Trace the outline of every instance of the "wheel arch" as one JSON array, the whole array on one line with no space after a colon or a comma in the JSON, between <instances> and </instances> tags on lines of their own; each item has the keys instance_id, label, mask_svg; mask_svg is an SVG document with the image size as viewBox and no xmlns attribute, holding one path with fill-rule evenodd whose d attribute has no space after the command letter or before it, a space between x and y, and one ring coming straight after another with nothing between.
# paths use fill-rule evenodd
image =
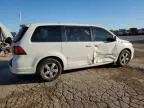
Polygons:
<instances>
[{"instance_id":1,"label":"wheel arch","mask_svg":"<svg viewBox=\"0 0 144 108\"><path fill-rule=\"evenodd\" d=\"M38 67L38 66L42 61L46 59L51 58L58 60L61 64L62 65L62 69L64 69L64 63L60 57L54 56L48 56L46 57L45 57L39 60L37 64L36 65L36 72Z\"/></svg>"},{"instance_id":2,"label":"wheel arch","mask_svg":"<svg viewBox=\"0 0 144 108\"><path fill-rule=\"evenodd\" d=\"M132 56L132 52L130 48L125 48L123 49L119 52L119 53L117 58L115 62L117 62L121 53L122 53L122 51L126 50L130 52L130 56Z\"/></svg>"},{"instance_id":3,"label":"wheel arch","mask_svg":"<svg viewBox=\"0 0 144 108\"><path fill-rule=\"evenodd\" d=\"M123 49L120 53L125 50L128 50L130 53L131 56L132 52L129 48L124 48L126 49Z\"/></svg>"}]
</instances>

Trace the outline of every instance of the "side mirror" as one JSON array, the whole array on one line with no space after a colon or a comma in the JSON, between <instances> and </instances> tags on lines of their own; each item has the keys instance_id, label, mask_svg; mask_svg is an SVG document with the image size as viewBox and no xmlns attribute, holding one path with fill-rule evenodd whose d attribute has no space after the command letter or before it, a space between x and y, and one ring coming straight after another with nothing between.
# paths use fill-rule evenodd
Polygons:
<instances>
[{"instance_id":1,"label":"side mirror","mask_svg":"<svg viewBox=\"0 0 144 108\"><path fill-rule=\"evenodd\" d=\"M116 41L116 36L112 37L107 38L107 41L110 42Z\"/></svg>"}]
</instances>

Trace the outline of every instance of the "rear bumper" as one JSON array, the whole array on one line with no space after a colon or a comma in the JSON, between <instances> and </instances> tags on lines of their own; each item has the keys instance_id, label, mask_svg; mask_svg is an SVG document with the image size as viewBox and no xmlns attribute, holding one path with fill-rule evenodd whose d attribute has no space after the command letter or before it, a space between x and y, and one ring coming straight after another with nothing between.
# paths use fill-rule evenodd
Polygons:
<instances>
[{"instance_id":1,"label":"rear bumper","mask_svg":"<svg viewBox=\"0 0 144 108\"><path fill-rule=\"evenodd\" d=\"M9 66L11 73L15 74L24 75L31 74L35 74L35 72L33 68L15 68L15 63L14 65L13 60L12 58L9 62Z\"/></svg>"}]
</instances>

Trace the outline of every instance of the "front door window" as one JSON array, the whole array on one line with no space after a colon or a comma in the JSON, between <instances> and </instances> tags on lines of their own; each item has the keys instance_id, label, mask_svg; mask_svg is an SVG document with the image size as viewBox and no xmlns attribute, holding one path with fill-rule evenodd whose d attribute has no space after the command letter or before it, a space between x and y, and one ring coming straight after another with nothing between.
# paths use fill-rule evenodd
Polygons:
<instances>
[{"instance_id":1,"label":"front door window","mask_svg":"<svg viewBox=\"0 0 144 108\"><path fill-rule=\"evenodd\" d=\"M93 40L96 41L101 41L106 42L108 38L113 38L113 35L106 30L102 28L100 28L96 27L98 28L93 28L92 32L93 30Z\"/></svg>"},{"instance_id":2,"label":"front door window","mask_svg":"<svg viewBox=\"0 0 144 108\"><path fill-rule=\"evenodd\" d=\"M96 27L95 26L92 30L93 35L94 47L94 54L93 59L94 63L100 63L113 62L115 58L116 52L116 48L117 50L116 45L116 41L112 40L114 41L109 41L111 38L111 40L113 39L113 35L109 32L106 30L102 28Z\"/></svg>"}]
</instances>

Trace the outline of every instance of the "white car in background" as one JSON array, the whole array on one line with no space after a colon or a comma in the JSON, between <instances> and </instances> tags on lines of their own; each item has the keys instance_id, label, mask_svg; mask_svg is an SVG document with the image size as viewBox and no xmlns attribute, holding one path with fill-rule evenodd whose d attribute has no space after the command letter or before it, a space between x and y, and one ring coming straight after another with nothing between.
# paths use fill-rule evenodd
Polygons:
<instances>
[{"instance_id":1,"label":"white car in background","mask_svg":"<svg viewBox=\"0 0 144 108\"><path fill-rule=\"evenodd\" d=\"M9 37L12 38L13 38L13 37L10 31L4 24L0 23L0 41L2 41Z\"/></svg>"},{"instance_id":2,"label":"white car in background","mask_svg":"<svg viewBox=\"0 0 144 108\"><path fill-rule=\"evenodd\" d=\"M11 45L13 37L9 29L1 23L0 24L0 56L4 56L8 53L11 52Z\"/></svg>"},{"instance_id":3,"label":"white car in background","mask_svg":"<svg viewBox=\"0 0 144 108\"><path fill-rule=\"evenodd\" d=\"M18 34L14 39L13 52L13 58L9 61L10 68L12 73L17 74L37 74L43 79L47 81L51 81L55 79L60 75L63 70L67 70L72 69L102 65L112 63L114 63L120 66L124 66L128 64L128 63L133 57L134 49L131 43L127 41L120 39L111 32L102 27L94 25L78 24L51 24L42 23L38 24L34 24L22 25L20 30Z\"/></svg>"}]
</instances>

